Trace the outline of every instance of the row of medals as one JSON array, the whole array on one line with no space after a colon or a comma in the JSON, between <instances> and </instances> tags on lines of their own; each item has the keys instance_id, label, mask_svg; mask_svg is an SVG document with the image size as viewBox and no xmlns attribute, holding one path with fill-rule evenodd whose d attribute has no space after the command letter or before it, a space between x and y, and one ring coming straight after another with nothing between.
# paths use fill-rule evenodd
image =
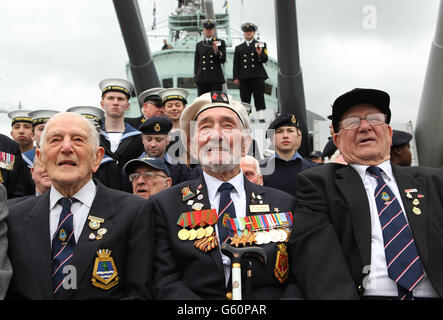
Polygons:
<instances>
[{"instance_id":1,"label":"row of medals","mask_svg":"<svg viewBox=\"0 0 443 320\"><path fill-rule=\"evenodd\" d=\"M208 252L212 250L218 246L218 240L214 229L211 225L206 227L201 227L196 230L192 229L188 230L184 228L178 232L178 238L183 241L188 240L192 241L195 240L194 245L197 249L203 252Z\"/></svg>"},{"instance_id":2,"label":"row of medals","mask_svg":"<svg viewBox=\"0 0 443 320\"><path fill-rule=\"evenodd\" d=\"M248 231L244 231L240 237L237 233L231 238L231 244L236 246L240 245L246 246L246 244L253 245L251 244L261 245L270 243L287 242L289 239L290 229L272 229L268 231L258 231L254 232Z\"/></svg>"}]
</instances>

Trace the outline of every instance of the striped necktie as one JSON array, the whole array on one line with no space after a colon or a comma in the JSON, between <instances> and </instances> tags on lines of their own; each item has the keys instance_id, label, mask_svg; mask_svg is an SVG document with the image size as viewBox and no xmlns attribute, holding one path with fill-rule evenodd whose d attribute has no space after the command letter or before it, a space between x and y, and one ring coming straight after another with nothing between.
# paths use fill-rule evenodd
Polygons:
<instances>
[{"instance_id":1,"label":"striped necktie","mask_svg":"<svg viewBox=\"0 0 443 320\"><path fill-rule=\"evenodd\" d=\"M368 167L367 171L377 179L377 186L374 194L383 235L386 262L389 276L397 285L400 299L412 299L412 291L424 276L423 266L416 247L413 236L403 211L398 201L392 191L383 179L381 173L381 169L377 167Z\"/></svg>"},{"instance_id":2,"label":"striped necktie","mask_svg":"<svg viewBox=\"0 0 443 320\"><path fill-rule=\"evenodd\" d=\"M73 227L73 215L71 211L71 207L73 202L71 198L62 198L57 202L62 206L62 210L57 229L52 238L52 263L53 293L55 298L58 299L63 289L63 283L65 276L63 272L63 267L69 265L69 262L72 257L76 245Z\"/></svg>"},{"instance_id":3,"label":"striped necktie","mask_svg":"<svg viewBox=\"0 0 443 320\"><path fill-rule=\"evenodd\" d=\"M225 182L217 189L220 193L220 199L217 224L218 228L220 243L226 242L229 238L229 234L226 223L227 219L236 217L235 208L234 204L231 198L230 194L233 188L234 188L232 184Z\"/></svg>"}]
</instances>

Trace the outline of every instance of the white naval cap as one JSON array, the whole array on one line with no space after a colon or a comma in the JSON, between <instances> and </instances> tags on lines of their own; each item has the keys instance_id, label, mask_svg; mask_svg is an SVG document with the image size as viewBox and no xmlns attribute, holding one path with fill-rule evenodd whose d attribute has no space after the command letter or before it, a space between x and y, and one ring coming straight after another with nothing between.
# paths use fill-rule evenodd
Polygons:
<instances>
[{"instance_id":1,"label":"white naval cap","mask_svg":"<svg viewBox=\"0 0 443 320\"><path fill-rule=\"evenodd\" d=\"M138 100L140 104L142 104L148 100L156 100L161 101L161 97L159 96L159 92L163 90L165 88L159 87L154 87L156 88L151 88L146 90L142 92L138 95Z\"/></svg>"},{"instance_id":2,"label":"white naval cap","mask_svg":"<svg viewBox=\"0 0 443 320\"><path fill-rule=\"evenodd\" d=\"M32 118L32 122L33 126L37 126L37 125L46 123L52 116L58 113L59 113L59 111L53 110L45 110L44 109L40 110L31 111L28 115Z\"/></svg>"},{"instance_id":3,"label":"white naval cap","mask_svg":"<svg viewBox=\"0 0 443 320\"><path fill-rule=\"evenodd\" d=\"M79 114L83 116L87 119L91 121L95 124L99 124L101 123L101 119L104 118L105 114L104 110L100 108L93 106L75 106L66 110L67 112L71 112Z\"/></svg>"},{"instance_id":4,"label":"white naval cap","mask_svg":"<svg viewBox=\"0 0 443 320\"><path fill-rule=\"evenodd\" d=\"M31 110L19 109L17 110L11 111L7 114L8 116L12 121L12 125L17 122L25 122L32 123L32 119L29 115L30 112L32 112Z\"/></svg>"},{"instance_id":5,"label":"white naval cap","mask_svg":"<svg viewBox=\"0 0 443 320\"><path fill-rule=\"evenodd\" d=\"M128 81L124 79L112 78L108 78L110 79L105 79L99 82L99 87L102 92L102 96L106 93L112 91L116 91L121 92L127 95L129 97L128 98L132 96L134 92L134 86Z\"/></svg>"},{"instance_id":6,"label":"white naval cap","mask_svg":"<svg viewBox=\"0 0 443 320\"><path fill-rule=\"evenodd\" d=\"M186 100L189 94L190 93L186 90L181 88L168 88L160 91L159 94L161 98L163 103L164 103L171 100L178 100L182 101L185 105L187 104L187 100Z\"/></svg>"}]
</instances>

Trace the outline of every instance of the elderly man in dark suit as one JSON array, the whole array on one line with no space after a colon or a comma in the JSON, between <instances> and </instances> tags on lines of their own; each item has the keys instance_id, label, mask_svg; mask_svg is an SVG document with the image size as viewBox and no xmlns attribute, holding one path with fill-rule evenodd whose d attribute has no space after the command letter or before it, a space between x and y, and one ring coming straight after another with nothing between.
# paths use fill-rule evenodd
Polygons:
<instances>
[{"instance_id":1,"label":"elderly man in dark suit","mask_svg":"<svg viewBox=\"0 0 443 320\"><path fill-rule=\"evenodd\" d=\"M332 121L335 133L333 139L348 165L328 164L302 172L297 178L297 206L294 221L295 227L290 240L291 269L296 271L290 281L297 281L305 297L312 299L411 299L438 298L443 296L443 241L441 231L443 227L443 173L437 169L421 167L401 167L390 163L390 153L392 130L390 125L391 113L389 106L390 97L386 92L372 89L355 89L337 98L333 105Z\"/></svg>"},{"instance_id":2,"label":"elderly man in dark suit","mask_svg":"<svg viewBox=\"0 0 443 320\"><path fill-rule=\"evenodd\" d=\"M294 197L278 190L253 184L242 174L240 167L241 157L245 155L252 139L245 130L249 130L249 120L243 105L221 92L210 92L201 96L185 109L181 117L182 138L191 154L202 165L203 173L199 178L179 184L152 196L149 200L153 207L153 213L156 218L154 296L159 299L230 299L232 288L230 278L230 258L220 251L220 244L225 242L233 246L259 245L266 251L270 261L265 265L254 256L244 263L243 286L243 297L251 299L301 298L296 285L287 283L288 271L288 262L285 230L292 225L289 212L293 212L295 201ZM253 277L247 277L245 270L249 268ZM190 129L191 123L195 124L195 130ZM273 223L268 219L277 218Z\"/></svg>"},{"instance_id":3,"label":"elderly man in dark suit","mask_svg":"<svg viewBox=\"0 0 443 320\"><path fill-rule=\"evenodd\" d=\"M109 188L92 179L92 173L96 171L103 157L104 151L99 145L99 136L93 125L81 115L70 112L56 114L47 124L41 137L41 149L36 149L36 155L45 168L52 182L51 190L42 195L11 206L8 221L9 254L14 272L8 294L9 298L30 299L96 299L149 298L153 247L151 214L145 199Z\"/></svg>"}]
</instances>

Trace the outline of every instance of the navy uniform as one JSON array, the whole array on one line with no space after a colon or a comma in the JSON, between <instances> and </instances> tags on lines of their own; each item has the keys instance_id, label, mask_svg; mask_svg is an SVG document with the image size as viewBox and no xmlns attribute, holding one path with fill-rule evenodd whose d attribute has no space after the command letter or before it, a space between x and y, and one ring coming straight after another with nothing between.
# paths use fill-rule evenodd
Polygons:
<instances>
[{"instance_id":1,"label":"navy uniform","mask_svg":"<svg viewBox=\"0 0 443 320\"><path fill-rule=\"evenodd\" d=\"M112 151L111 144L111 140L105 127L105 123L103 123L100 133L100 146L104 148L105 154L117 161L118 166L122 168L127 161L139 157L143 151L143 146L141 138L141 132L127 123L125 123L125 128L120 138L118 146L116 150ZM108 92L115 91L124 93L129 99L134 91L134 87L129 81L122 79L105 79L100 82L99 86L102 92L102 96Z\"/></svg>"},{"instance_id":2,"label":"navy uniform","mask_svg":"<svg viewBox=\"0 0 443 320\"><path fill-rule=\"evenodd\" d=\"M137 129L146 119L142 112L143 105L148 102L155 105L157 108L161 108L163 106L161 97L160 97L158 93L164 88L159 87L155 88L148 89L142 92L138 95L138 100L141 107L140 108L140 112L142 114L138 117L132 118L125 118L125 121L133 127Z\"/></svg>"},{"instance_id":3,"label":"navy uniform","mask_svg":"<svg viewBox=\"0 0 443 320\"><path fill-rule=\"evenodd\" d=\"M163 158L170 173L168 176L170 176L172 180L172 185L178 184L182 182L187 180L194 179L200 175L200 167L190 168L185 164L179 163L177 160L172 158L166 151L163 155ZM165 116L156 116L149 119L142 124L139 129L144 135L163 135L167 136L172 128L172 123L170 119ZM152 156L145 151L139 158L151 157Z\"/></svg>"},{"instance_id":4,"label":"navy uniform","mask_svg":"<svg viewBox=\"0 0 443 320\"><path fill-rule=\"evenodd\" d=\"M251 97L253 94L256 111L259 112L259 119L264 121L264 114L259 110L265 110L266 106L264 96L264 83L268 76L263 64L268 61L268 57L266 44L254 39L248 43L246 40L235 48L233 67L233 78L240 80L240 94L242 102L251 103ZM257 26L251 23L246 23L241 26L242 31L257 31ZM263 49L260 55L255 51L259 44Z\"/></svg>"},{"instance_id":5,"label":"navy uniform","mask_svg":"<svg viewBox=\"0 0 443 320\"><path fill-rule=\"evenodd\" d=\"M225 41L214 36L209 41L205 39L197 43L196 45L194 61L194 81L198 87L198 94L199 96L206 92L213 91L222 91L222 86L225 82L225 78L223 73L222 66L226 60L226 46ZM203 21L203 27L207 29L215 28L216 21L209 19ZM214 53L213 46L214 41L217 45L218 51Z\"/></svg>"},{"instance_id":6,"label":"navy uniform","mask_svg":"<svg viewBox=\"0 0 443 320\"><path fill-rule=\"evenodd\" d=\"M115 189L129 192L131 191L131 187L126 180L126 177L122 173L122 169L118 165L116 160L105 154L103 158L97 171L93 173L93 178L98 180L106 186ZM76 106L68 109L67 112L74 112L80 114L88 120L94 125L98 132L102 131L101 130L102 120L104 117L104 113L103 109L92 106Z\"/></svg>"},{"instance_id":7,"label":"navy uniform","mask_svg":"<svg viewBox=\"0 0 443 320\"><path fill-rule=\"evenodd\" d=\"M29 113L30 118L31 116L33 131L34 131L36 126L42 124L46 124L50 118L54 115L58 113L58 111L52 110L37 110ZM35 146L34 148L30 150L23 153L22 154L23 160L27 163L30 168L31 166L32 168L35 155Z\"/></svg>"},{"instance_id":8,"label":"navy uniform","mask_svg":"<svg viewBox=\"0 0 443 320\"><path fill-rule=\"evenodd\" d=\"M76 280L76 287L61 287L58 299L67 300L75 299L88 300L97 299L150 298L150 287L153 259L153 230L152 215L148 208L147 200L124 192L108 188L97 181L91 180L82 188L87 188L83 193L79 192L74 196L78 201L73 203L75 247L70 263L71 268L66 271L66 276L76 276L70 280ZM51 252L50 215L60 204L50 208L50 203L57 200L57 194L52 195L52 189L39 197L24 201L9 208L10 212L7 220L8 226L9 247L8 252L14 272L8 292L7 299L54 300L51 261ZM75 220L85 216L85 223L76 228ZM83 212L83 209L89 205L89 211Z\"/></svg>"},{"instance_id":9,"label":"navy uniform","mask_svg":"<svg viewBox=\"0 0 443 320\"><path fill-rule=\"evenodd\" d=\"M280 158L276 152L264 160L260 165L263 176L263 185L279 189L288 193L296 197L296 185L297 175L304 170L317 166L318 165L304 158L296 151L292 159L288 161ZM283 126L293 126L299 129L299 125L294 115L290 114L282 114L275 119L269 126L268 130L275 130ZM275 169L271 172L268 170L273 168Z\"/></svg>"},{"instance_id":10,"label":"navy uniform","mask_svg":"<svg viewBox=\"0 0 443 320\"><path fill-rule=\"evenodd\" d=\"M35 187L29 169L23 159L18 144L10 138L0 133L0 182L6 187L8 199L30 195L35 192Z\"/></svg>"}]
</instances>

